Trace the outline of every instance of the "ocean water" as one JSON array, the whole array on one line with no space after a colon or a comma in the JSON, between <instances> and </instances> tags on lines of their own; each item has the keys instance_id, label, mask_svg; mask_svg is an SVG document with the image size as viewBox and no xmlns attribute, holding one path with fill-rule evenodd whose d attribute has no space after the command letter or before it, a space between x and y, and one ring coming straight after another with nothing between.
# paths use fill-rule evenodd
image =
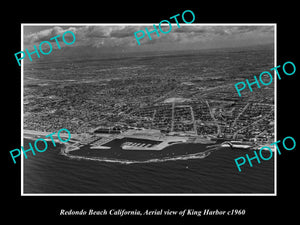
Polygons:
<instances>
[{"instance_id":1,"label":"ocean water","mask_svg":"<svg viewBox=\"0 0 300 225\"><path fill-rule=\"evenodd\" d=\"M57 193L64 194L73 193L82 194L86 193L93 194L119 193L134 194L152 193L156 194L169 193L213 194L256 193L274 193L274 160L263 161L259 165L256 160L252 160L253 168L246 164L241 167L242 172L238 172L234 159L248 153L251 157L251 151L249 150L223 148L213 152L206 157L185 157L178 159L155 162L124 164L116 162L108 162L104 160L95 160L70 158L61 154L62 145L58 145L53 148L49 142L48 149L42 153L37 152L35 156L28 154L28 159L24 159L24 193L42 193L46 194ZM168 148L184 148L184 144L179 146L175 145ZM25 150L29 140L24 140Z\"/></svg>"}]
</instances>

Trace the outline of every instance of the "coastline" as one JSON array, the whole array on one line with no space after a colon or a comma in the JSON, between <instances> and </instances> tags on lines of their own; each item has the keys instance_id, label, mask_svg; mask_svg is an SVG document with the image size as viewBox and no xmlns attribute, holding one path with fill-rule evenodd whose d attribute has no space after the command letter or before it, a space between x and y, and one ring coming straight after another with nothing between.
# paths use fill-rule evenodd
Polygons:
<instances>
[{"instance_id":1,"label":"coastline","mask_svg":"<svg viewBox=\"0 0 300 225\"><path fill-rule=\"evenodd\" d=\"M183 151L174 157L184 157L185 153L189 158L194 155L198 156L200 154L208 155L212 152L218 150L225 149L230 146L233 149L251 150L255 150L255 145L250 145L242 142L232 141L222 142L219 140L211 140L210 138L185 136L162 136L158 137L150 135L143 135L135 136L126 134L113 135L103 137L99 135L81 134L71 134L71 140L65 144L58 140L57 135L53 135L53 141L61 145L60 153L68 157L99 158L99 157L103 159L109 157L109 160L120 160L119 156L113 154L121 154L124 161L128 154L128 158L134 157L131 155L138 155L135 157L149 157L146 155L153 155L154 158L159 159L165 158L170 153L165 153L165 149L172 146L194 144L204 145L205 150L199 152L191 151ZM52 142L52 138L44 138L44 137L52 133L48 132L29 130L24 130L23 138L31 140L35 140L38 138L43 138L48 142ZM147 147L143 147L126 145L126 139L136 139L131 141L138 143L146 140L151 141L151 140L160 141L160 143ZM108 146L105 144L119 140L125 141L115 149ZM104 138L104 142L100 141L98 145L94 143ZM63 133L59 136L64 136L68 137L68 134ZM79 153L71 153L71 152L79 150ZM147 154L143 156L139 154ZM96 140L91 140L96 137ZM230 142L230 145L225 144Z\"/></svg>"},{"instance_id":2,"label":"coastline","mask_svg":"<svg viewBox=\"0 0 300 225\"><path fill-rule=\"evenodd\" d=\"M25 130L24 128L23 133L23 138L29 139L32 140L36 140L38 138L42 138L47 141L51 141L52 140L49 136L49 138L46 138L44 137L52 133L50 132L39 131L31 130ZM71 137L70 142L74 142L79 141L78 137L80 136L77 134L71 133ZM56 131L54 136L53 134L53 139L55 143L63 143L59 141L56 134ZM59 135L64 138L68 138L68 134L62 133Z\"/></svg>"}]
</instances>

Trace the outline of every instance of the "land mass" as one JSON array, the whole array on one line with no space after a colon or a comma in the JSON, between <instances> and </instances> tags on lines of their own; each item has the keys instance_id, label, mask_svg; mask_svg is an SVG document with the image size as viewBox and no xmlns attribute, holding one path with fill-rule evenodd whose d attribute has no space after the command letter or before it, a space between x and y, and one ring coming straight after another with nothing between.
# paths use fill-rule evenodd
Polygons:
<instances>
[{"instance_id":1,"label":"land mass","mask_svg":"<svg viewBox=\"0 0 300 225\"><path fill-rule=\"evenodd\" d=\"M117 139L125 141L121 143L122 150L148 150L159 151L171 145L189 143L215 144L216 142L232 140L250 143L249 146L257 146L274 142L274 84L260 89L254 88L253 92L244 92L243 97L239 97L233 87L237 80L242 80L273 67L273 50L266 48L256 48L251 50L232 50L194 51L177 54L148 55L143 57L127 57L111 60L102 59L84 60L73 62L54 62L50 64L40 63L34 63L29 67L25 66L24 77L24 129L44 132L48 134L63 128L70 130L74 139L72 146L68 146L68 151L79 149L88 144L94 150L104 151L109 150L109 143ZM152 143L145 143L126 139L134 139L155 141Z\"/></svg>"}]
</instances>

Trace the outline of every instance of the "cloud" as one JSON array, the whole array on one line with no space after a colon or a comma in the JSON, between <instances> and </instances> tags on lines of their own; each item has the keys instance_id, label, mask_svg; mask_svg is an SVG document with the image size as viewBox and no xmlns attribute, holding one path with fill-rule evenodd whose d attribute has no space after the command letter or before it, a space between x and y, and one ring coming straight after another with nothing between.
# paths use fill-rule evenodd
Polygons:
<instances>
[{"instance_id":1,"label":"cloud","mask_svg":"<svg viewBox=\"0 0 300 225\"><path fill-rule=\"evenodd\" d=\"M24 36L24 43L27 44L32 43L39 42L43 41L48 40L52 37L59 35L64 33L66 31L63 28L59 27L52 27L54 28L39 31L39 32L34 33L30 34Z\"/></svg>"},{"instance_id":2,"label":"cloud","mask_svg":"<svg viewBox=\"0 0 300 225\"><path fill-rule=\"evenodd\" d=\"M130 26L125 26L118 29L112 30L110 34L111 37L120 38L129 37L133 37L134 33L140 28L136 27Z\"/></svg>"},{"instance_id":3,"label":"cloud","mask_svg":"<svg viewBox=\"0 0 300 225\"><path fill-rule=\"evenodd\" d=\"M272 32L274 31L273 26L181 26L183 27L174 30L174 32L179 33L183 33L198 34L214 36L222 36L240 34L252 32Z\"/></svg>"},{"instance_id":4,"label":"cloud","mask_svg":"<svg viewBox=\"0 0 300 225\"><path fill-rule=\"evenodd\" d=\"M89 37L92 38L105 38L110 36L110 33L112 29L111 27L103 26L89 26L87 27L86 27L79 29L78 33L79 33L83 36L87 38Z\"/></svg>"},{"instance_id":5,"label":"cloud","mask_svg":"<svg viewBox=\"0 0 300 225\"><path fill-rule=\"evenodd\" d=\"M146 25L107 25L107 24L99 26L75 26L71 27L63 26L56 26L45 29L41 26L41 30L24 35L24 45L27 46L39 45L39 42L46 41L55 36L60 35L69 30L75 34L76 38L75 46L88 46L98 48L104 48L117 47L128 48L133 47L139 48L143 45L153 48L156 44L158 49L164 44L169 46L174 45L174 49L178 45L195 43L196 47L200 42L203 47L207 43L213 46L213 42L222 42L227 43L237 41L240 43L245 42L251 39L251 43L255 43L256 39L268 41L272 41L274 34L274 26L228 26L230 25L222 26L196 25L198 24L188 25L180 24L180 28L177 27L176 23L172 23L172 30L166 34L159 32L160 36L158 37L155 32L150 34L153 40L150 40L144 28L147 27L149 31L153 31L154 29L152 24ZM144 38L140 39L141 45L139 46L135 38L134 33L142 29L145 33ZM68 34L65 37L68 42L73 40L73 36ZM166 31L169 25L164 23L163 30ZM62 42L60 37L60 42Z\"/></svg>"}]
</instances>

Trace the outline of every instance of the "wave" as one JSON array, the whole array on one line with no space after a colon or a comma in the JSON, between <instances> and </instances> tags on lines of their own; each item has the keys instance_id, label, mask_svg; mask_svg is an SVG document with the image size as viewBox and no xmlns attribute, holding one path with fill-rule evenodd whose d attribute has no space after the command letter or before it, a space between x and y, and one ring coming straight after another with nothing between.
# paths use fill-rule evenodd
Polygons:
<instances>
[{"instance_id":1,"label":"wave","mask_svg":"<svg viewBox=\"0 0 300 225\"><path fill-rule=\"evenodd\" d=\"M215 148L205 151L197 153L182 155L170 157L156 158L145 160L137 160L119 159L115 158L95 157L83 156L73 155L69 154L62 149L61 151L61 155L63 155L71 159L80 160L87 160L103 162L116 163L124 164L153 163L158 163L170 161L184 160L199 159L203 159L210 155L212 151L218 150L221 148Z\"/></svg>"}]
</instances>

